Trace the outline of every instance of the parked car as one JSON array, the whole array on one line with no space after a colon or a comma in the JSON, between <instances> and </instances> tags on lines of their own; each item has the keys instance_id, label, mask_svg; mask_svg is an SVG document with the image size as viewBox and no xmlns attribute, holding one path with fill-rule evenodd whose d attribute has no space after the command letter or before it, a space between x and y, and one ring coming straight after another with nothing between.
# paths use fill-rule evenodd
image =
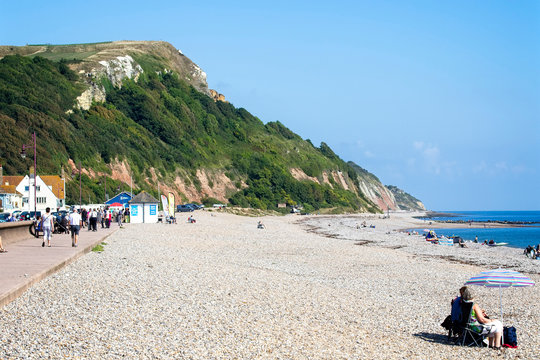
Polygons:
<instances>
[{"instance_id":1,"label":"parked car","mask_svg":"<svg viewBox=\"0 0 540 360\"><path fill-rule=\"evenodd\" d=\"M190 204L185 204L183 205L177 205L177 212L191 212L195 210L193 206Z\"/></svg>"},{"instance_id":2,"label":"parked car","mask_svg":"<svg viewBox=\"0 0 540 360\"><path fill-rule=\"evenodd\" d=\"M0 213L0 223L7 222L10 216L10 213Z\"/></svg>"},{"instance_id":3,"label":"parked car","mask_svg":"<svg viewBox=\"0 0 540 360\"><path fill-rule=\"evenodd\" d=\"M203 206L204 208L204 205L200 205L192 203L187 204L185 205L191 206L194 210L198 210L202 208Z\"/></svg>"},{"instance_id":4,"label":"parked car","mask_svg":"<svg viewBox=\"0 0 540 360\"><path fill-rule=\"evenodd\" d=\"M36 219L36 214L37 212L37 217L41 217L41 211L36 211L38 212L32 211L24 211L18 215L18 220L24 221L25 220L31 220Z\"/></svg>"}]
</instances>

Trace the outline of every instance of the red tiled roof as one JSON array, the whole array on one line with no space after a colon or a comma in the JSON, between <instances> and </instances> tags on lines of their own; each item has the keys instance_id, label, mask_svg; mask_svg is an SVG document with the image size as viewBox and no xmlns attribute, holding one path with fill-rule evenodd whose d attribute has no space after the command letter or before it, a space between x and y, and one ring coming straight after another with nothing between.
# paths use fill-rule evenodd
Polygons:
<instances>
[{"instance_id":1,"label":"red tiled roof","mask_svg":"<svg viewBox=\"0 0 540 360\"><path fill-rule=\"evenodd\" d=\"M16 185L0 185L0 193L15 194L17 193L16 189Z\"/></svg>"},{"instance_id":2,"label":"red tiled roof","mask_svg":"<svg viewBox=\"0 0 540 360\"><path fill-rule=\"evenodd\" d=\"M20 183L24 178L24 176L8 176L4 175L2 180L2 184L0 184L1 185L11 185L18 186Z\"/></svg>"},{"instance_id":3,"label":"red tiled roof","mask_svg":"<svg viewBox=\"0 0 540 360\"><path fill-rule=\"evenodd\" d=\"M65 198L64 189L64 180L57 175L38 175L43 181L46 185L51 187L54 194L58 199L63 199Z\"/></svg>"}]
</instances>

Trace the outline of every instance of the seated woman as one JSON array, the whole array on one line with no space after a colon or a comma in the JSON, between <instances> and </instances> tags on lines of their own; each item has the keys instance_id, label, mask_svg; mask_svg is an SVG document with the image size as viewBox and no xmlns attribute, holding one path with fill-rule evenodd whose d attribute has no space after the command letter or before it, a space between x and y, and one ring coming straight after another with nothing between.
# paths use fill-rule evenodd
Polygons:
<instances>
[{"instance_id":1,"label":"seated woman","mask_svg":"<svg viewBox=\"0 0 540 360\"><path fill-rule=\"evenodd\" d=\"M488 319L485 313L478 305L479 304L474 303L472 310L471 317L471 327L479 333L487 335L489 342L489 347L497 350L501 350L501 340L503 329L502 323L498 320ZM463 297L462 297L464 301L474 301L472 293L468 286L463 292Z\"/></svg>"}]
</instances>

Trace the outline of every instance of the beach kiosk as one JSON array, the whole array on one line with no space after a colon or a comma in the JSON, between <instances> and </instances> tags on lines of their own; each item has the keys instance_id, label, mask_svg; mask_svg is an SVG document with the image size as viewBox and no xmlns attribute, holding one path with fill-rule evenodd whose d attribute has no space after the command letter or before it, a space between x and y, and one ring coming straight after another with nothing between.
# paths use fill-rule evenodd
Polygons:
<instances>
[{"instance_id":1,"label":"beach kiosk","mask_svg":"<svg viewBox=\"0 0 540 360\"><path fill-rule=\"evenodd\" d=\"M134 197L129 201L130 211L130 223L158 223L158 201L150 195L144 191L143 191Z\"/></svg>"}]
</instances>

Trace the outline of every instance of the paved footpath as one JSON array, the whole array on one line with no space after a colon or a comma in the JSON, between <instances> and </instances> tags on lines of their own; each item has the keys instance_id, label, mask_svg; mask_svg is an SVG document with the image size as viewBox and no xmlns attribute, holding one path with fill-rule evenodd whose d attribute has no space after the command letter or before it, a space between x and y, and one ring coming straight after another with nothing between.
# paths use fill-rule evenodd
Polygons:
<instances>
[{"instance_id":1,"label":"paved footpath","mask_svg":"<svg viewBox=\"0 0 540 360\"><path fill-rule=\"evenodd\" d=\"M85 254L119 228L117 224L111 224L110 229L102 229L98 226L98 231L94 232L81 229L77 248L71 246L71 236L67 234L53 234L50 247L42 247L42 237L38 238L33 237L6 245L7 253L0 253L0 308L17 298L33 285Z\"/></svg>"}]
</instances>

